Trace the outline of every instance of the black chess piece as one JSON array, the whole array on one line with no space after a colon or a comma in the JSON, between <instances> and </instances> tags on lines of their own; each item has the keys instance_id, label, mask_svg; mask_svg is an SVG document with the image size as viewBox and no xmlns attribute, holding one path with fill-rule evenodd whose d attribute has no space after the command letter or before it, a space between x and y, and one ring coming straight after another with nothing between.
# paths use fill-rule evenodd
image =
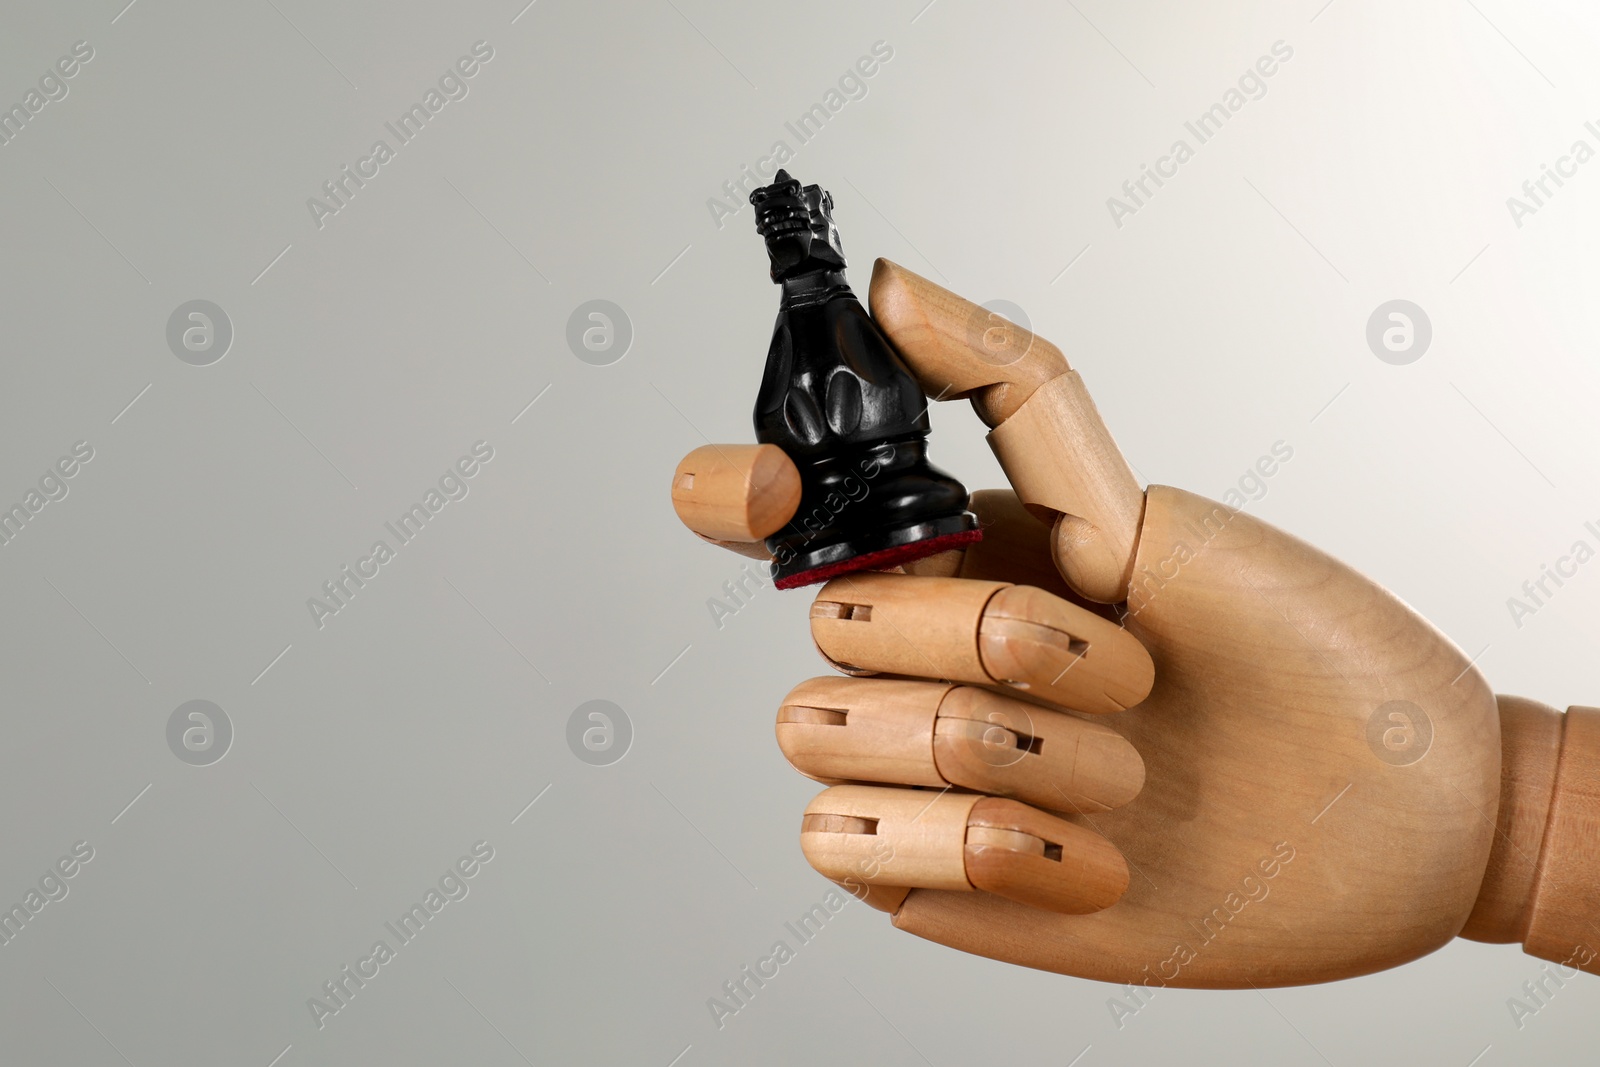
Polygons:
<instances>
[{"instance_id":1,"label":"black chess piece","mask_svg":"<svg viewBox=\"0 0 1600 1067\"><path fill-rule=\"evenodd\" d=\"M780 169L773 184L751 192L758 233L765 239L774 283L782 287L781 303L754 414L757 440L782 447L800 470L803 494L794 521L765 541L774 558L772 574L779 589L813 584L850 571L889 568L982 538L964 486L927 462L928 405L918 384L845 281L845 257L832 214L832 197L816 185L804 186Z\"/></svg>"}]
</instances>

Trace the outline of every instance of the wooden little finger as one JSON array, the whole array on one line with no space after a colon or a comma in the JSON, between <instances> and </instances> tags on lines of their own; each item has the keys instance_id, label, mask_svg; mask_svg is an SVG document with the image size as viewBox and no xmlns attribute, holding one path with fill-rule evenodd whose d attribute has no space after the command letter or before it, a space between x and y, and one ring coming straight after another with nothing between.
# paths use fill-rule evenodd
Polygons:
<instances>
[{"instance_id":1,"label":"wooden little finger","mask_svg":"<svg viewBox=\"0 0 1600 1067\"><path fill-rule=\"evenodd\" d=\"M807 859L819 872L849 888L874 885L966 891L983 890L1042 909L1069 914L1083 914L1111 907L1128 887L1128 867L1117 849L1094 832L1014 801L960 793L847 785L828 788L808 805L802 821L801 843Z\"/></svg>"}]
</instances>

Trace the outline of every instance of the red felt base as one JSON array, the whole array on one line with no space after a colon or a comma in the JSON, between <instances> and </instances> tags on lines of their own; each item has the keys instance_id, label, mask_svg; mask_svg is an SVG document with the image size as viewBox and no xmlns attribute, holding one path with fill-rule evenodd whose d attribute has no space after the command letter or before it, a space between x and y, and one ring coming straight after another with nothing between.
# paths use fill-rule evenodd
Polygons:
<instances>
[{"instance_id":1,"label":"red felt base","mask_svg":"<svg viewBox=\"0 0 1600 1067\"><path fill-rule=\"evenodd\" d=\"M790 589L820 583L841 575L866 570L880 570L922 559L948 550L977 542L982 539L982 529L972 529L926 539L891 548L865 554L797 573L777 580L775 584L778 589Z\"/></svg>"}]
</instances>

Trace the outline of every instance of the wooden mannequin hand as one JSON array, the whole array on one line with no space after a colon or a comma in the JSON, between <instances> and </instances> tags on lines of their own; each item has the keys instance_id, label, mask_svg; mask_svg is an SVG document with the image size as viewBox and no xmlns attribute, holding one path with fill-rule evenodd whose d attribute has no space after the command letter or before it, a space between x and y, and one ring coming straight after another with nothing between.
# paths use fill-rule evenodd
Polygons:
<instances>
[{"instance_id":1,"label":"wooden mannequin hand","mask_svg":"<svg viewBox=\"0 0 1600 1067\"><path fill-rule=\"evenodd\" d=\"M1462 651L1393 595L1322 552L1239 511L1173 488L1139 488L1079 380L1055 346L882 259L871 280L871 311L930 397L970 397L1015 491L973 494L986 537L979 545L911 565L909 574L857 574L830 581L812 607L812 632L824 657L851 677L815 679L792 691L779 713L779 742L798 769L834 786L807 807L801 843L814 866L892 915L895 926L966 951L1038 968L1119 983L1215 987L1305 984L1377 971L1431 952L1464 930L1483 940L1528 940L1528 950L1590 970L1599 965L1572 935L1588 890L1562 889L1563 914L1537 949L1529 931L1547 821L1554 827L1563 720L1549 709L1507 698L1521 756L1502 789L1501 726L1495 697ZM760 540L791 521L799 494L795 468L771 445L699 448L678 467L672 493L681 518L699 535L761 558Z\"/></svg>"}]
</instances>

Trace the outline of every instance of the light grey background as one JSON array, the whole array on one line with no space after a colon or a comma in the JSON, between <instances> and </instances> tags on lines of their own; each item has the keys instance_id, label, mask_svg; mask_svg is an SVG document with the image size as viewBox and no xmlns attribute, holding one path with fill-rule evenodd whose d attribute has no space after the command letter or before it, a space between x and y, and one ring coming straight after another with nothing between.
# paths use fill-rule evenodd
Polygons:
<instances>
[{"instance_id":1,"label":"light grey background","mask_svg":"<svg viewBox=\"0 0 1600 1067\"><path fill-rule=\"evenodd\" d=\"M707 605L742 562L700 546L675 523L666 489L676 458L706 440L744 441L776 301L747 205L719 226L707 201L785 139L798 177L830 187L859 288L882 254L978 300L1008 299L1071 355L1141 477L1220 496L1279 440L1295 453L1250 508L1386 582L1474 655L1496 687L1558 704L1595 703L1600 564L1583 570L1519 628L1505 602L1600 519L1595 434L1600 161L1587 164L1519 228L1505 202L1600 119L1592 6L1483 0L978 5L967 0L757 5L681 0L317 4L306 0L100 0L2 4L0 104L10 105L80 39L95 56L0 154L0 307L7 339L0 409L0 502L9 507L81 439L95 456L0 554L4 720L0 904L18 903L57 858L87 840L95 855L0 953L1 1061L22 1064L721 1064L1590 1063L1600 985L1575 981L1518 1030L1506 1005L1539 967L1516 949L1458 942L1415 964L1361 980L1261 994L1167 991L1118 1029L1102 985L971 959L898 932L854 902L720 1030L705 1006L829 888L799 855L796 820L815 786L785 767L770 734L781 694L822 667L806 636L806 596L763 590L718 630ZM319 630L305 604L480 439L495 455L426 529ZM307 1003L480 839L495 856L396 959L319 1029ZM1294 56L1146 205L1116 226L1106 203L1280 39ZM494 58L321 229L306 204L481 39ZM1389 366L1366 348L1367 316L1390 299L1414 300L1432 319L1432 347L1414 364ZM935 408L934 459L977 488L1002 479L965 404ZM567 349L567 317L591 298L622 306L636 334L624 359L595 367ZM167 348L168 315L195 298L224 308L235 336L220 362L193 367ZM193 767L167 748L168 716L197 698L223 707L235 734L223 760ZM625 759L593 767L567 748L568 716L596 698L622 707L635 733ZM880 40L894 54L805 146L785 130Z\"/></svg>"}]
</instances>

